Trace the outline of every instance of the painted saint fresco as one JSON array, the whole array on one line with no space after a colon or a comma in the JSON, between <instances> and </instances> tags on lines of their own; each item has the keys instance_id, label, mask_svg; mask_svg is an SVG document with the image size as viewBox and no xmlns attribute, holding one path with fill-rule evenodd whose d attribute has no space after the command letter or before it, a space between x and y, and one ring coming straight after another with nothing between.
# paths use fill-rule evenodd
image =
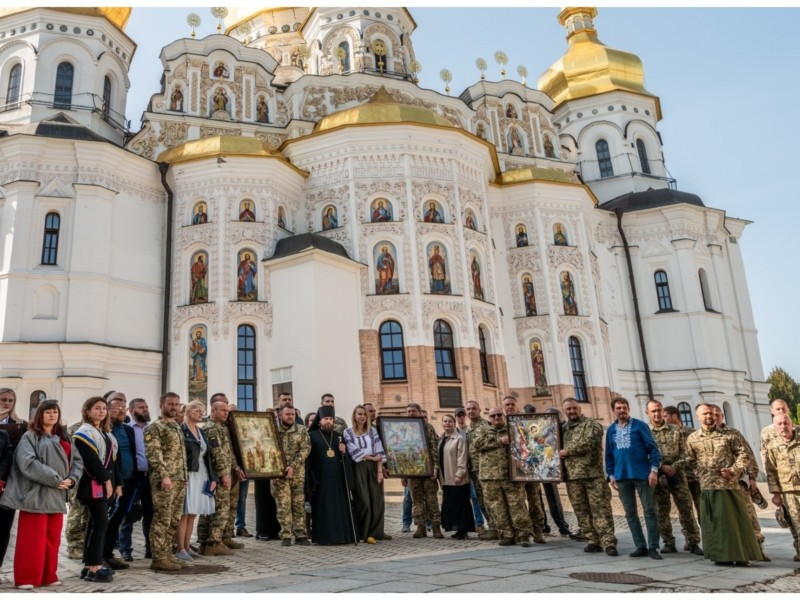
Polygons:
<instances>
[{"instance_id":1,"label":"painted saint fresco","mask_svg":"<svg viewBox=\"0 0 800 600\"><path fill-rule=\"evenodd\" d=\"M565 315L578 315L577 301L575 291L575 287L569 272L565 271L561 273L560 281L560 285L562 296L564 312Z\"/></svg>"},{"instance_id":2,"label":"painted saint fresco","mask_svg":"<svg viewBox=\"0 0 800 600\"><path fill-rule=\"evenodd\" d=\"M528 246L528 238L527 231L525 226L520 224L516 229L516 247L524 247Z\"/></svg>"},{"instance_id":3,"label":"painted saint fresco","mask_svg":"<svg viewBox=\"0 0 800 600\"><path fill-rule=\"evenodd\" d=\"M471 275L473 291L473 297L480 300L484 300L484 293L482 288L481 273L481 267L477 255L473 253L471 257L470 271Z\"/></svg>"},{"instance_id":4,"label":"painted saint fresco","mask_svg":"<svg viewBox=\"0 0 800 600\"><path fill-rule=\"evenodd\" d=\"M323 210L322 223L322 227L323 231L325 231L339 227L337 211L336 207L332 205L327 205Z\"/></svg>"},{"instance_id":5,"label":"painted saint fresco","mask_svg":"<svg viewBox=\"0 0 800 600\"><path fill-rule=\"evenodd\" d=\"M193 254L190 271L190 304L198 304L208 302L208 254L204 251L199 251Z\"/></svg>"},{"instance_id":6,"label":"painted saint fresco","mask_svg":"<svg viewBox=\"0 0 800 600\"><path fill-rule=\"evenodd\" d=\"M380 198L373 201L371 207L371 222L388 222L393 220L393 208L391 202L386 199Z\"/></svg>"},{"instance_id":7,"label":"painted saint fresco","mask_svg":"<svg viewBox=\"0 0 800 600\"><path fill-rule=\"evenodd\" d=\"M433 242L428 245L427 252L429 265L430 281L430 292L433 294L451 294L451 287L447 262L447 255L446 248L438 242Z\"/></svg>"},{"instance_id":8,"label":"painted saint fresco","mask_svg":"<svg viewBox=\"0 0 800 600\"><path fill-rule=\"evenodd\" d=\"M395 246L391 243L387 241L382 241L375 246L373 250L373 255L376 272L375 285L376 294L395 294L399 293L399 280L396 263L397 253Z\"/></svg>"},{"instance_id":9,"label":"painted saint fresco","mask_svg":"<svg viewBox=\"0 0 800 600\"><path fill-rule=\"evenodd\" d=\"M549 396L550 392L547 380L544 356L541 339L535 338L530 343L530 351L534 377L534 383L535 391L537 396Z\"/></svg>"},{"instance_id":10,"label":"painted saint fresco","mask_svg":"<svg viewBox=\"0 0 800 600\"><path fill-rule=\"evenodd\" d=\"M190 329L189 342L189 376L188 381L189 401L197 400L207 404L208 376L207 378L208 360L207 331L206 325L196 325Z\"/></svg>"},{"instance_id":11,"label":"painted saint fresco","mask_svg":"<svg viewBox=\"0 0 800 600\"><path fill-rule=\"evenodd\" d=\"M557 222L553 228L553 244L560 246L567 246L568 242L567 238L563 230L563 226Z\"/></svg>"},{"instance_id":12,"label":"painted saint fresco","mask_svg":"<svg viewBox=\"0 0 800 600\"><path fill-rule=\"evenodd\" d=\"M440 205L435 201L426 201L423 216L424 222L431 223L444 223L444 217Z\"/></svg>"},{"instance_id":13,"label":"painted saint fresco","mask_svg":"<svg viewBox=\"0 0 800 600\"><path fill-rule=\"evenodd\" d=\"M474 211L471 209L467 209L465 212L465 227L472 230L478 231L477 220Z\"/></svg>"},{"instance_id":14,"label":"painted saint fresco","mask_svg":"<svg viewBox=\"0 0 800 600\"><path fill-rule=\"evenodd\" d=\"M194 225L208 223L208 218L207 207L205 202L200 202L195 205L194 212L192 218L192 224Z\"/></svg>"},{"instance_id":15,"label":"painted saint fresco","mask_svg":"<svg viewBox=\"0 0 800 600\"><path fill-rule=\"evenodd\" d=\"M536 300L534 288L531 276L527 274L523 276L522 285L522 289L526 316L536 316L537 314Z\"/></svg>"},{"instance_id":16,"label":"painted saint fresco","mask_svg":"<svg viewBox=\"0 0 800 600\"><path fill-rule=\"evenodd\" d=\"M239 260L237 272L237 299L240 301L257 301L257 277L256 254L252 250L244 249L239 252Z\"/></svg>"},{"instance_id":17,"label":"painted saint fresco","mask_svg":"<svg viewBox=\"0 0 800 600\"><path fill-rule=\"evenodd\" d=\"M287 224L286 213L284 207L280 206L278 208L277 221L278 227L283 229L288 230Z\"/></svg>"},{"instance_id":18,"label":"painted saint fresco","mask_svg":"<svg viewBox=\"0 0 800 600\"><path fill-rule=\"evenodd\" d=\"M253 210L253 202L249 200L245 200L240 203L239 216L239 221L248 222L253 222L257 219Z\"/></svg>"}]
</instances>

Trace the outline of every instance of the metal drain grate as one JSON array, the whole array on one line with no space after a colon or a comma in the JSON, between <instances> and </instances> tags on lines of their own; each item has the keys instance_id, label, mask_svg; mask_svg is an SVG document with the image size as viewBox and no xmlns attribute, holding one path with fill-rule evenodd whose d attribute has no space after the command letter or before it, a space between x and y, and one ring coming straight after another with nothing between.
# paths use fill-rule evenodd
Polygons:
<instances>
[{"instance_id":1,"label":"metal drain grate","mask_svg":"<svg viewBox=\"0 0 800 600\"><path fill-rule=\"evenodd\" d=\"M582 572L580 573L573 573L568 576L582 581L621 584L640 584L653 583L654 580L648 577L640 575L621 573Z\"/></svg>"}]
</instances>

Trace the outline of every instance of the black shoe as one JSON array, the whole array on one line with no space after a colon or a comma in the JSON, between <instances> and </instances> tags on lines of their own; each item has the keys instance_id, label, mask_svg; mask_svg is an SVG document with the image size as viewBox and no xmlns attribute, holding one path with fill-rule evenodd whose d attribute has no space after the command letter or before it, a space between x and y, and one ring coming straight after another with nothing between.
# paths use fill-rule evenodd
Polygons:
<instances>
[{"instance_id":1,"label":"black shoe","mask_svg":"<svg viewBox=\"0 0 800 600\"><path fill-rule=\"evenodd\" d=\"M657 549L649 549L647 552L648 556L653 559L658 560L662 560L663 558Z\"/></svg>"},{"instance_id":2,"label":"black shoe","mask_svg":"<svg viewBox=\"0 0 800 600\"><path fill-rule=\"evenodd\" d=\"M146 549L144 556L145 559L152 559L152 553L150 549Z\"/></svg>"},{"instance_id":3,"label":"black shoe","mask_svg":"<svg viewBox=\"0 0 800 600\"><path fill-rule=\"evenodd\" d=\"M676 547L674 543L670 544L664 544L663 549L662 547L661 552L662 554L666 554L677 553L678 552Z\"/></svg>"},{"instance_id":4,"label":"black shoe","mask_svg":"<svg viewBox=\"0 0 800 600\"><path fill-rule=\"evenodd\" d=\"M588 541L588 538L579 533L577 534L571 534L569 535L569 539L580 542L584 542Z\"/></svg>"},{"instance_id":5,"label":"black shoe","mask_svg":"<svg viewBox=\"0 0 800 600\"><path fill-rule=\"evenodd\" d=\"M615 546L610 546L606 548L605 549L605 553L610 556L618 556L618 552Z\"/></svg>"},{"instance_id":6,"label":"black shoe","mask_svg":"<svg viewBox=\"0 0 800 600\"><path fill-rule=\"evenodd\" d=\"M573 534L572 534L570 530L566 529L568 530L563 530L559 532L560 536L562 537L571 538Z\"/></svg>"},{"instance_id":7,"label":"black shoe","mask_svg":"<svg viewBox=\"0 0 800 600\"><path fill-rule=\"evenodd\" d=\"M113 576L112 572L105 572L101 569L93 573L89 571L83 581L89 582L108 583L113 582Z\"/></svg>"},{"instance_id":8,"label":"black shoe","mask_svg":"<svg viewBox=\"0 0 800 600\"><path fill-rule=\"evenodd\" d=\"M85 579L89 571L90 570L86 567L83 567L80 573L80 578L81 580Z\"/></svg>"},{"instance_id":9,"label":"black shoe","mask_svg":"<svg viewBox=\"0 0 800 600\"><path fill-rule=\"evenodd\" d=\"M700 547L698 544L691 544L689 547L689 551L693 554L700 556L704 556L704 552Z\"/></svg>"},{"instance_id":10,"label":"black shoe","mask_svg":"<svg viewBox=\"0 0 800 600\"><path fill-rule=\"evenodd\" d=\"M236 537L248 538L252 538L253 536L246 528L242 527L243 528L237 528L235 532L236 533Z\"/></svg>"},{"instance_id":11,"label":"black shoe","mask_svg":"<svg viewBox=\"0 0 800 600\"><path fill-rule=\"evenodd\" d=\"M584 548L584 552L589 553L598 553L603 551L602 547L592 543L590 543Z\"/></svg>"},{"instance_id":12,"label":"black shoe","mask_svg":"<svg viewBox=\"0 0 800 600\"><path fill-rule=\"evenodd\" d=\"M131 566L116 557L112 556L105 560L103 564L106 568L107 567L112 570L120 570L129 569Z\"/></svg>"},{"instance_id":13,"label":"black shoe","mask_svg":"<svg viewBox=\"0 0 800 600\"><path fill-rule=\"evenodd\" d=\"M292 544L291 539L282 539L281 542L281 546L291 546Z\"/></svg>"},{"instance_id":14,"label":"black shoe","mask_svg":"<svg viewBox=\"0 0 800 600\"><path fill-rule=\"evenodd\" d=\"M255 536L255 540L260 541L270 541L271 539L268 535L257 532Z\"/></svg>"},{"instance_id":15,"label":"black shoe","mask_svg":"<svg viewBox=\"0 0 800 600\"><path fill-rule=\"evenodd\" d=\"M124 561L128 562L132 562L134 559L131 553L129 552L123 552L125 553L121 553L121 557Z\"/></svg>"},{"instance_id":16,"label":"black shoe","mask_svg":"<svg viewBox=\"0 0 800 600\"><path fill-rule=\"evenodd\" d=\"M648 550L645 548L637 548L635 551L629 554L629 557L641 557L648 556Z\"/></svg>"},{"instance_id":17,"label":"black shoe","mask_svg":"<svg viewBox=\"0 0 800 600\"><path fill-rule=\"evenodd\" d=\"M298 537L300 538L295 538L295 545L307 546L311 546L311 542L306 538L304 537Z\"/></svg>"},{"instance_id":18,"label":"black shoe","mask_svg":"<svg viewBox=\"0 0 800 600\"><path fill-rule=\"evenodd\" d=\"M510 546L515 544L515 540L508 538L502 538L498 543L499 546Z\"/></svg>"}]
</instances>

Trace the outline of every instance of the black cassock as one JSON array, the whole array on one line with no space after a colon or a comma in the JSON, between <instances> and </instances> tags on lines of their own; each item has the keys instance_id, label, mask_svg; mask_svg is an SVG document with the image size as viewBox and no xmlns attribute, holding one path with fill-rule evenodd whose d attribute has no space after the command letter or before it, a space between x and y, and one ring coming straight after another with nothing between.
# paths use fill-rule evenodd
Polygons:
<instances>
[{"instance_id":1,"label":"black cassock","mask_svg":"<svg viewBox=\"0 0 800 600\"><path fill-rule=\"evenodd\" d=\"M353 485L351 458L347 454L343 456L339 449L339 445L342 440L342 436L334 431L327 433L319 429L310 432L311 444L311 452L308 459L307 485L310 491L312 510L311 540L316 544L346 544L355 542L351 518L350 499L345 483L346 472L351 490ZM329 451L333 451L333 457L329 456Z\"/></svg>"}]
</instances>

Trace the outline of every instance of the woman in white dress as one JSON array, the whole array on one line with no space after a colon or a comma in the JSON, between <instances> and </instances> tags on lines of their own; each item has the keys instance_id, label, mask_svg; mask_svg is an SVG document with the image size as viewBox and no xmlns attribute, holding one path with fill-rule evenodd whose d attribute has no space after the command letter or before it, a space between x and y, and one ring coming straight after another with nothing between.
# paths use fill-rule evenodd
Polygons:
<instances>
[{"instance_id":1,"label":"woman in white dress","mask_svg":"<svg viewBox=\"0 0 800 600\"><path fill-rule=\"evenodd\" d=\"M199 401L191 401L186 408L184 421L181 425L186 449L188 480L183 513L179 524L176 557L180 560L189 561L201 555L191 550L190 541L196 516L213 514L215 510L214 493L219 480L212 466L208 443L203 430L198 427L205 413L205 405Z\"/></svg>"}]
</instances>

